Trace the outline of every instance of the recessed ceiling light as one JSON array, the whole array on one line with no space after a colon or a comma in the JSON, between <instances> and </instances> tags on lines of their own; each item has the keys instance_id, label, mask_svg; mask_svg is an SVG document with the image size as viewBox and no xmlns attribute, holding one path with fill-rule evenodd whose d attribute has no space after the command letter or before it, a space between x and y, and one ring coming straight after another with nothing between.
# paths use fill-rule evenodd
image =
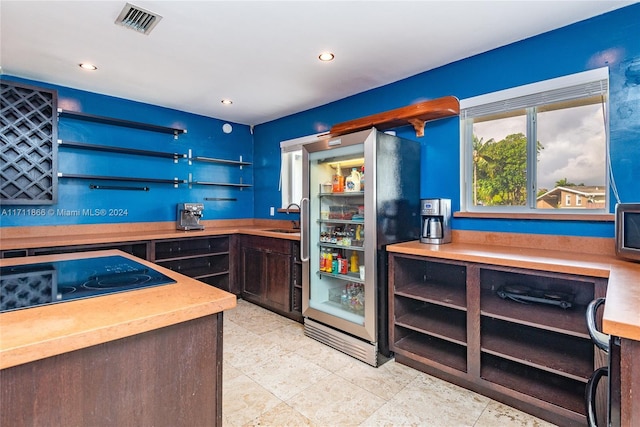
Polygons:
<instances>
[{"instance_id":1,"label":"recessed ceiling light","mask_svg":"<svg viewBox=\"0 0 640 427\"><path fill-rule=\"evenodd\" d=\"M85 70L93 71L97 70L97 66L94 65L89 63L81 63L80 62L79 67Z\"/></svg>"},{"instance_id":2,"label":"recessed ceiling light","mask_svg":"<svg viewBox=\"0 0 640 427\"><path fill-rule=\"evenodd\" d=\"M230 105L234 102L232 100L228 99L222 99L221 102L222 104L226 105Z\"/></svg>"},{"instance_id":3,"label":"recessed ceiling light","mask_svg":"<svg viewBox=\"0 0 640 427\"><path fill-rule=\"evenodd\" d=\"M324 52L319 55L319 60L326 62L331 61L335 58L334 54L330 52Z\"/></svg>"}]
</instances>

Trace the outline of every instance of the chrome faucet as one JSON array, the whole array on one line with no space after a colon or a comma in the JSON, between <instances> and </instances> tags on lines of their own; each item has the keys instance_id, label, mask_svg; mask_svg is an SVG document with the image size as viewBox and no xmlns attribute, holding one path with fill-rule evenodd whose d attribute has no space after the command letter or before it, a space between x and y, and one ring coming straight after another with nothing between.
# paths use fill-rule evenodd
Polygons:
<instances>
[{"instance_id":1,"label":"chrome faucet","mask_svg":"<svg viewBox=\"0 0 640 427\"><path fill-rule=\"evenodd\" d=\"M298 211L300 211L300 207L298 204L294 203L291 203L287 206L286 211L287 216L290 212L290 208L293 206L294 206L298 208ZM299 221L292 220L294 230L295 229L300 229L300 225Z\"/></svg>"}]
</instances>

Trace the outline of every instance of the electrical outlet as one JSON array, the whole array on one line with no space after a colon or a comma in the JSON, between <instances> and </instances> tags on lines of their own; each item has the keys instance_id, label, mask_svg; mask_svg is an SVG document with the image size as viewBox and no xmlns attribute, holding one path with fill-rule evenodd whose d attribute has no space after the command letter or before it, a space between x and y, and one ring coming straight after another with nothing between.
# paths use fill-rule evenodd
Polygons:
<instances>
[{"instance_id":1,"label":"electrical outlet","mask_svg":"<svg viewBox=\"0 0 640 427\"><path fill-rule=\"evenodd\" d=\"M270 216L274 216L275 212L275 208L274 207L270 207Z\"/></svg>"}]
</instances>

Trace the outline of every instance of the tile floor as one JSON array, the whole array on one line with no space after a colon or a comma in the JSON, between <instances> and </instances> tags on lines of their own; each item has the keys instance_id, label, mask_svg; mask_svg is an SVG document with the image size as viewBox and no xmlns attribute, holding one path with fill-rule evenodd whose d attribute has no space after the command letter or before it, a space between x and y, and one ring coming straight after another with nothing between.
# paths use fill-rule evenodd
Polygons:
<instances>
[{"instance_id":1,"label":"tile floor","mask_svg":"<svg viewBox=\"0 0 640 427\"><path fill-rule=\"evenodd\" d=\"M485 397L420 372L390 360L377 369L304 336L302 325L240 299L237 308L224 313L223 426L472 426L476 427L537 426L551 426L551 424Z\"/></svg>"}]
</instances>

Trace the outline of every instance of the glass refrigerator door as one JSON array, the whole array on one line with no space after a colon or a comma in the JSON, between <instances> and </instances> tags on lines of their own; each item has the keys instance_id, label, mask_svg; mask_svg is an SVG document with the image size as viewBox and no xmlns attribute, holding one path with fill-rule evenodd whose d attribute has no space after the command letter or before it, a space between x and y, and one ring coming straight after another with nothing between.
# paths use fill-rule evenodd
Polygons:
<instances>
[{"instance_id":1,"label":"glass refrigerator door","mask_svg":"<svg viewBox=\"0 0 640 427\"><path fill-rule=\"evenodd\" d=\"M356 325L365 326L365 291L364 270L365 257L364 244L365 237L364 218L364 192L361 188L360 173L364 164L364 143L347 146L309 154L309 250L309 308L321 313L317 320L326 321L331 316Z\"/></svg>"}]
</instances>

